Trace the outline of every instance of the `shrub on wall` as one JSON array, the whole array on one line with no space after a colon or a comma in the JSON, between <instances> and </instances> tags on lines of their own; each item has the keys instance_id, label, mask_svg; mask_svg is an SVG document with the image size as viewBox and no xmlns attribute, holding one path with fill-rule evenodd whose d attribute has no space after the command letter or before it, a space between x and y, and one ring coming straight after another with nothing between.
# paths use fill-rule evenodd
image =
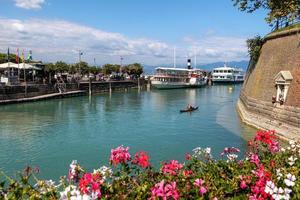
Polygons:
<instances>
[{"instance_id":1,"label":"shrub on wall","mask_svg":"<svg viewBox=\"0 0 300 200\"><path fill-rule=\"evenodd\" d=\"M249 53L251 61L254 65L256 64L259 58L261 50L263 43L263 39L259 36L254 36L256 37L247 40L248 53Z\"/></svg>"}]
</instances>

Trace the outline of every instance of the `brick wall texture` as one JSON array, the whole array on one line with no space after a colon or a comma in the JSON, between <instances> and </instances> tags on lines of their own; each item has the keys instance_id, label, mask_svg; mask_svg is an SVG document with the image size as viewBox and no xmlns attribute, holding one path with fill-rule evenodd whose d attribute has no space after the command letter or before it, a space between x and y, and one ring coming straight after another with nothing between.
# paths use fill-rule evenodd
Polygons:
<instances>
[{"instance_id":1,"label":"brick wall texture","mask_svg":"<svg viewBox=\"0 0 300 200\"><path fill-rule=\"evenodd\" d=\"M273 94L276 96L275 82L274 78L280 71L285 70L289 70L293 77L287 96L287 99L285 105L289 106L300 107L300 29L290 34L280 34L275 37L267 37L265 42L262 48L260 56L258 62L255 67L251 66L252 69L248 71L243 87L242 92L248 97L267 102L271 102Z\"/></svg>"}]
</instances>

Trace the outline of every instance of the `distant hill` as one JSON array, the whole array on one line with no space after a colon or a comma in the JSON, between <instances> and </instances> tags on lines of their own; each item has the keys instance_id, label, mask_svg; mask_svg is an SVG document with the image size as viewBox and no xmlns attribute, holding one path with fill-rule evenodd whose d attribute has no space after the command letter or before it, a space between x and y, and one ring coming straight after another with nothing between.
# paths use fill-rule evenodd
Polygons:
<instances>
[{"instance_id":1,"label":"distant hill","mask_svg":"<svg viewBox=\"0 0 300 200\"><path fill-rule=\"evenodd\" d=\"M216 63L201 64L197 65L197 68L211 71L214 68L224 66L224 64L225 62L214 62ZM246 60L242 61L234 61L226 62L226 63L227 66L240 68L245 71L247 70L248 65L248 61L244 61ZM173 67L173 64L164 64L160 65L153 66L147 65L143 65L144 69L144 72L147 74L154 74L156 66L157 67ZM187 65L180 64L176 66L179 68L185 68L186 66Z\"/></svg>"}]
</instances>

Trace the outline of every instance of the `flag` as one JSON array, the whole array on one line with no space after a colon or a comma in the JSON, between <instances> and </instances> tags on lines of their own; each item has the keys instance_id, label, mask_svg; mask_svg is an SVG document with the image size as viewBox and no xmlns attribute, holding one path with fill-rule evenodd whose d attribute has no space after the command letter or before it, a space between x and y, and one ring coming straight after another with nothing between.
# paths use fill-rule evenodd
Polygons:
<instances>
[{"instance_id":1,"label":"flag","mask_svg":"<svg viewBox=\"0 0 300 200\"><path fill-rule=\"evenodd\" d=\"M27 60L32 61L32 50L29 50L29 54Z\"/></svg>"},{"instance_id":2,"label":"flag","mask_svg":"<svg viewBox=\"0 0 300 200\"><path fill-rule=\"evenodd\" d=\"M24 48L22 51L21 58L22 62L24 62Z\"/></svg>"},{"instance_id":3,"label":"flag","mask_svg":"<svg viewBox=\"0 0 300 200\"><path fill-rule=\"evenodd\" d=\"M10 60L9 58L10 52L9 51L9 47L8 46L7 55L7 62L11 61Z\"/></svg>"},{"instance_id":4,"label":"flag","mask_svg":"<svg viewBox=\"0 0 300 200\"><path fill-rule=\"evenodd\" d=\"M19 63L19 48L17 48L16 57L16 62Z\"/></svg>"}]
</instances>

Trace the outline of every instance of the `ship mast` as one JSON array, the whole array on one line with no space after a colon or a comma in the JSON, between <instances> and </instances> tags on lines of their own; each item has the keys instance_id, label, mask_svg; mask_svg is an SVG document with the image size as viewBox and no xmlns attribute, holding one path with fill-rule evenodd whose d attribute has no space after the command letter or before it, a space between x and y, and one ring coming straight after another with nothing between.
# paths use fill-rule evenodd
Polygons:
<instances>
[{"instance_id":1,"label":"ship mast","mask_svg":"<svg viewBox=\"0 0 300 200\"><path fill-rule=\"evenodd\" d=\"M173 67L176 68L176 47L174 47L173 52Z\"/></svg>"}]
</instances>

